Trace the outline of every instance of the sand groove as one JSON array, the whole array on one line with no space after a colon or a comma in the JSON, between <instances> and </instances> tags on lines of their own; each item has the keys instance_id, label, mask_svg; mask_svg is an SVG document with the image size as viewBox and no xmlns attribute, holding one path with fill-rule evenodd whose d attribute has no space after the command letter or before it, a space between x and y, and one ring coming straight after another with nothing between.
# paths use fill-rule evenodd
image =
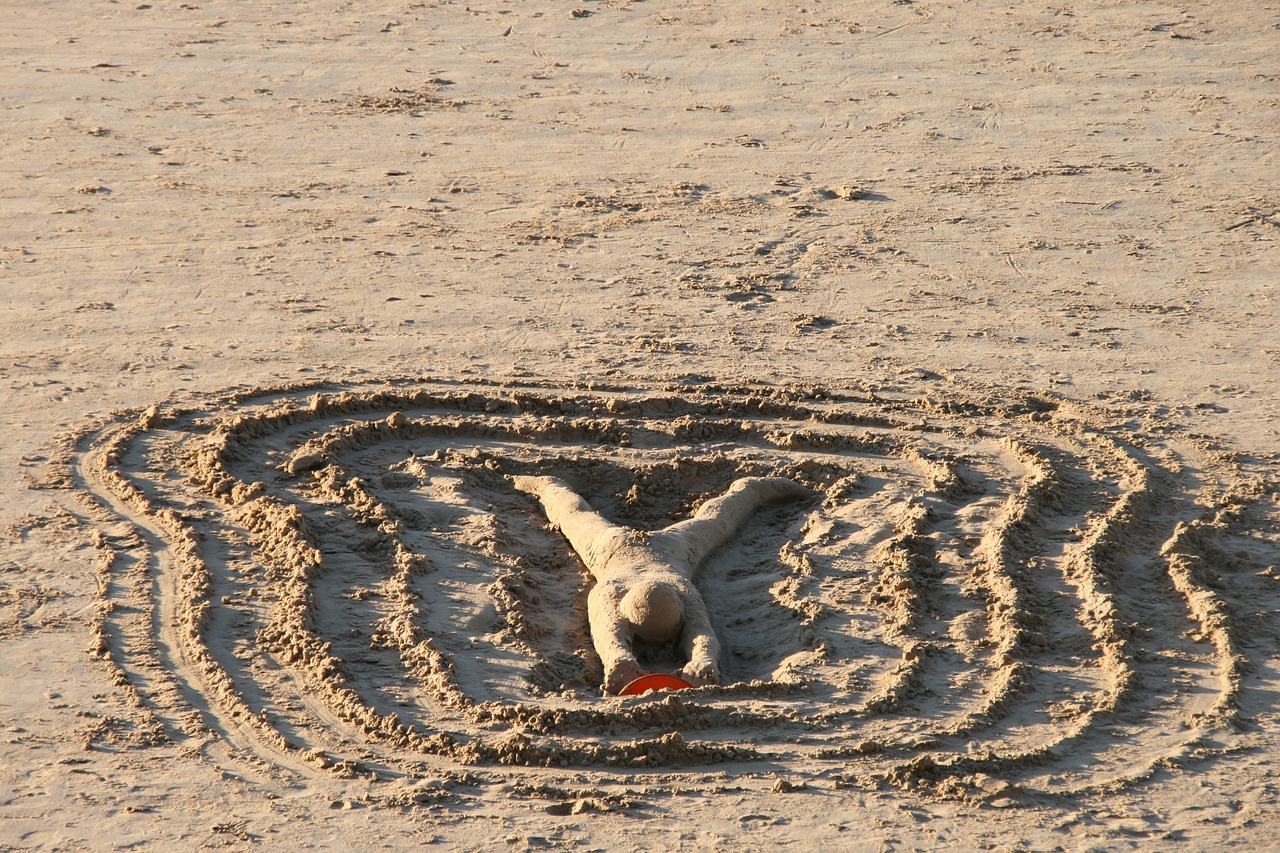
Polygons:
<instances>
[{"instance_id":1,"label":"sand groove","mask_svg":"<svg viewBox=\"0 0 1280 853\"><path fill-rule=\"evenodd\" d=\"M79 438L48 482L80 490L94 534L101 605L89 654L106 662L152 736L192 740L214 760L311 773L414 779L480 765L496 776L530 768L764 767L844 785L895 786L957 796L1054 794L1137 781L1234 732L1252 663L1226 576L1273 565L1274 484L1198 440L1126 434L1101 416L1042 397L1004 398L982 389L924 398L805 389L725 388L554 389L402 380L378 386L271 388L209 398L200 405L119 415ZM812 488L814 499L764 511L704 566L699 583L725 646L725 686L637 698L603 698L585 622L586 579L574 555L508 478L547 472L573 483L601 512L637 528L654 529L684 517L740 476L788 475ZM1213 658L1211 699L1198 657Z\"/></svg>"}]
</instances>

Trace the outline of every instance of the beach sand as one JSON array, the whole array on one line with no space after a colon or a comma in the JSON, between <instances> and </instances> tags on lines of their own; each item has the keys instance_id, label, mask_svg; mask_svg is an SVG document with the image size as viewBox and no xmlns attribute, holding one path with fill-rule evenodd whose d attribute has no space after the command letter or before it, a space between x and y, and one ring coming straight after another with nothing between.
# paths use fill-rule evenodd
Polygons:
<instances>
[{"instance_id":1,"label":"beach sand","mask_svg":"<svg viewBox=\"0 0 1280 853\"><path fill-rule=\"evenodd\" d=\"M1266 849L1274 846L1280 730L1280 301L1279 8L1272 5L870 3L448 2L442 3L86 2L13 4L1 33L0 494L0 849L551 849ZM697 582L723 646L721 687L605 697L584 611L590 577L534 499L511 486L518 475L560 476L611 521L650 531L683 520L741 476L788 476L813 496L762 510L701 568Z\"/></svg>"}]
</instances>

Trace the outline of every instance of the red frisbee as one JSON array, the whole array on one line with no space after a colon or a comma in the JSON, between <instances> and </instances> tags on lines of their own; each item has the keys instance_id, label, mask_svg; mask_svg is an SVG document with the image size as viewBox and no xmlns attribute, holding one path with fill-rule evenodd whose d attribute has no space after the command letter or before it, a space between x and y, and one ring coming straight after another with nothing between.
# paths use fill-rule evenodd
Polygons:
<instances>
[{"instance_id":1,"label":"red frisbee","mask_svg":"<svg viewBox=\"0 0 1280 853\"><path fill-rule=\"evenodd\" d=\"M692 688L694 685L677 676L664 673L651 673L638 677L627 684L620 690L619 695L640 695L655 690L679 690Z\"/></svg>"}]
</instances>

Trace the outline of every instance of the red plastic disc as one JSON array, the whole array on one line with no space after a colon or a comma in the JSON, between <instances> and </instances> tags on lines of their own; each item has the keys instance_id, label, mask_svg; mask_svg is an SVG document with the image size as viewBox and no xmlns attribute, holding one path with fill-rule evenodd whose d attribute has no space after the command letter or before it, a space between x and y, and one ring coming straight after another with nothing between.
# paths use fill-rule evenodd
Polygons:
<instances>
[{"instance_id":1,"label":"red plastic disc","mask_svg":"<svg viewBox=\"0 0 1280 853\"><path fill-rule=\"evenodd\" d=\"M664 673L651 673L639 677L630 682L622 688L618 695L640 695L653 690L679 690L692 688L694 685L677 676Z\"/></svg>"}]
</instances>

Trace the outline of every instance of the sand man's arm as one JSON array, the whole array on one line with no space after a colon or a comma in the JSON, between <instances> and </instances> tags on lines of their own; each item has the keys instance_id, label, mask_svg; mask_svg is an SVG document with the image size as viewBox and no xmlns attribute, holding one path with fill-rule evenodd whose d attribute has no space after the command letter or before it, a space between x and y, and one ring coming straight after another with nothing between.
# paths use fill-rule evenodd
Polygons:
<instances>
[{"instance_id":1,"label":"sand man's arm","mask_svg":"<svg viewBox=\"0 0 1280 853\"><path fill-rule=\"evenodd\" d=\"M705 604L699 595L695 600L686 602L680 648L687 661L681 672L690 683L697 685L717 684L720 680L719 663L721 648L718 638L711 624Z\"/></svg>"},{"instance_id":2,"label":"sand man's arm","mask_svg":"<svg viewBox=\"0 0 1280 853\"><path fill-rule=\"evenodd\" d=\"M603 687L606 692L617 694L626 684L646 673L637 659L633 645L634 640L632 628L620 614L620 596L617 589L607 583L597 585L588 596L588 618L592 641L604 669Z\"/></svg>"}]
</instances>

